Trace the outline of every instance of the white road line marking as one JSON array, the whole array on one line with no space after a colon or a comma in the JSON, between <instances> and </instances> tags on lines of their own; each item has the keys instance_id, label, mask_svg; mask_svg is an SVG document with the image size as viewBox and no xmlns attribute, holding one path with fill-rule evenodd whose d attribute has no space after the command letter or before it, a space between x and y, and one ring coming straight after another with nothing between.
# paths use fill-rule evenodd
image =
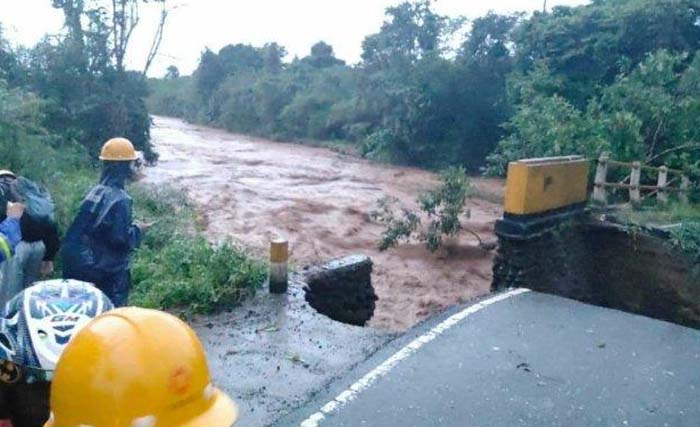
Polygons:
<instances>
[{"instance_id":1,"label":"white road line marking","mask_svg":"<svg viewBox=\"0 0 700 427\"><path fill-rule=\"evenodd\" d=\"M419 349L469 316L491 305L517 295L529 292L529 289L519 288L492 297L470 306L448 318L423 335L415 339L359 380L301 423L299 427L318 427L327 415L339 409L351 401L360 393L369 387L378 379L386 375L401 361L409 357Z\"/></svg>"}]
</instances>

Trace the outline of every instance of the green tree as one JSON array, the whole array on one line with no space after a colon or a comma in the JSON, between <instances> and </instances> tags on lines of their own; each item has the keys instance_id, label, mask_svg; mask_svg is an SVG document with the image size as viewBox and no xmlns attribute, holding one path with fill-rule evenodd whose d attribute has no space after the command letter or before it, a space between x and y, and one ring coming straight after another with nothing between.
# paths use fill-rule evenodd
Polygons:
<instances>
[{"instance_id":1,"label":"green tree","mask_svg":"<svg viewBox=\"0 0 700 427\"><path fill-rule=\"evenodd\" d=\"M172 80L176 79L180 77L180 72L177 66L173 65L170 65L167 69L165 74L164 79L168 80Z\"/></svg>"},{"instance_id":2,"label":"green tree","mask_svg":"<svg viewBox=\"0 0 700 427\"><path fill-rule=\"evenodd\" d=\"M274 42L266 44L263 48L263 62L264 70L269 73L275 74L279 73L283 70L284 64L283 60L287 53L285 48Z\"/></svg>"},{"instance_id":3,"label":"green tree","mask_svg":"<svg viewBox=\"0 0 700 427\"><path fill-rule=\"evenodd\" d=\"M590 100L585 109L579 109L559 94L564 84L551 75L545 66L537 67L533 72L513 81L514 91L519 102L514 115L506 125L511 134L501 142L497 150L489 157L490 171L496 174L503 174L508 162L520 158L580 154L596 159L602 151L609 151L615 159L670 165L680 169L698 169L700 158L698 120L700 88L700 60L698 56L689 64L687 54L672 54L664 49L650 55L627 74L621 75L610 85L602 89L601 95Z\"/></svg>"},{"instance_id":4,"label":"green tree","mask_svg":"<svg viewBox=\"0 0 700 427\"><path fill-rule=\"evenodd\" d=\"M460 138L454 156L472 172L480 170L484 164L486 156L494 150L498 141L505 136L505 131L501 125L510 118L512 112L507 94L507 80L514 67L513 53L510 48L513 32L520 20L522 15L498 15L491 13L473 21L471 28L457 58L461 82L457 80L454 87L454 97L460 101L454 124L460 128L457 132Z\"/></svg>"},{"instance_id":5,"label":"green tree","mask_svg":"<svg viewBox=\"0 0 700 427\"><path fill-rule=\"evenodd\" d=\"M700 48L700 0L597 0L586 6L572 7L555 7L552 13L536 13L519 27L514 36L516 55L520 71L528 71L537 61L544 61L554 75L565 76L565 88L560 94L579 108L584 108L587 102L602 87L613 83L619 74L630 70L644 59L648 53L661 49L677 52L694 52Z\"/></svg>"},{"instance_id":6,"label":"green tree","mask_svg":"<svg viewBox=\"0 0 700 427\"><path fill-rule=\"evenodd\" d=\"M393 7L387 8L386 13L387 18L383 24L379 33L369 36L364 40L362 58L364 67L381 69L393 65L407 65L428 53L438 51L441 47L440 43L447 35L445 30L449 22L447 17L436 14L431 8L431 2L427 0L422 0L414 3L405 2Z\"/></svg>"},{"instance_id":7,"label":"green tree","mask_svg":"<svg viewBox=\"0 0 700 427\"><path fill-rule=\"evenodd\" d=\"M441 247L445 236L451 237L456 235L462 231L466 231L475 236L483 247L488 248L477 234L462 225L461 219L469 217L469 211L465 206L470 190L469 181L463 168L452 167L444 171L441 175L441 182L439 186L420 195L417 201L420 207L421 213L417 213L402 207L399 214L396 208L396 200L386 199L379 200L379 209L370 215L375 219L387 226L378 247L383 251L414 239L423 242L430 251L434 252ZM424 227L421 215L429 220L428 224Z\"/></svg>"},{"instance_id":8,"label":"green tree","mask_svg":"<svg viewBox=\"0 0 700 427\"><path fill-rule=\"evenodd\" d=\"M4 38L2 26L0 24L0 79L4 80L7 84L14 86L22 85L25 81L25 74L17 54L11 47L8 41Z\"/></svg>"},{"instance_id":9,"label":"green tree","mask_svg":"<svg viewBox=\"0 0 700 427\"><path fill-rule=\"evenodd\" d=\"M367 37L363 43L359 96L371 112L373 133L366 141L364 152L371 157L427 166L438 166L449 154L439 149L444 147L444 139L434 134L441 131L435 126L443 125L446 118L439 114L440 104L447 93L451 74L451 63L440 56L440 41L455 32L448 24L448 18L433 13L428 0L416 3L405 3L387 9L385 21L379 33ZM428 76L432 73L440 73L440 76Z\"/></svg>"},{"instance_id":10,"label":"green tree","mask_svg":"<svg viewBox=\"0 0 700 427\"><path fill-rule=\"evenodd\" d=\"M202 100L207 100L223 81L226 76L221 62L216 54L207 48L203 52L201 55L198 67L194 73L197 91Z\"/></svg>"},{"instance_id":11,"label":"green tree","mask_svg":"<svg viewBox=\"0 0 700 427\"><path fill-rule=\"evenodd\" d=\"M310 138L319 140L336 139L349 139L350 126L353 121L354 117L345 115L346 111L341 108L344 103L352 100L356 86L356 80L351 68L338 65L325 68L313 74L303 90L298 90L290 103L285 106L279 117L281 130L284 137L293 138ZM301 72L305 74L310 72L302 68Z\"/></svg>"},{"instance_id":12,"label":"green tree","mask_svg":"<svg viewBox=\"0 0 700 427\"><path fill-rule=\"evenodd\" d=\"M310 55L302 59L302 61L315 68L324 68L342 65L345 65L344 61L340 60L335 57L334 50L332 46L322 41L319 41L311 47Z\"/></svg>"},{"instance_id":13,"label":"green tree","mask_svg":"<svg viewBox=\"0 0 700 427\"><path fill-rule=\"evenodd\" d=\"M86 146L94 156L103 141L116 135L124 136L132 140L138 149L143 150L148 160L153 160L156 156L151 148L149 131L150 123L144 100L148 90L142 72L125 71L123 60L129 45L130 36L137 24L139 6L148 1L144 0L116 0L109 5L93 0L53 0L52 5L64 13L65 32L60 35L46 38L28 53L22 65L25 69L28 87L46 99L44 126L51 131L60 134L66 144L76 140ZM160 3L164 0L153 0Z\"/></svg>"},{"instance_id":14,"label":"green tree","mask_svg":"<svg viewBox=\"0 0 700 427\"><path fill-rule=\"evenodd\" d=\"M237 44L235 45L228 45L222 48L218 54L219 60L226 74L229 75L263 69L264 61L263 49L256 48L250 45Z\"/></svg>"}]
</instances>

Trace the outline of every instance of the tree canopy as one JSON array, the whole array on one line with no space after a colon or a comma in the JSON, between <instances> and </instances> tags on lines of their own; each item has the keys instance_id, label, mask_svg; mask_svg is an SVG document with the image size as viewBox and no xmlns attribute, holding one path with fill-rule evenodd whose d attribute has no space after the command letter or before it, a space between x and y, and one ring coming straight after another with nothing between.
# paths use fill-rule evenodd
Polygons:
<instances>
[{"instance_id":1,"label":"tree canopy","mask_svg":"<svg viewBox=\"0 0 700 427\"><path fill-rule=\"evenodd\" d=\"M264 46L230 45L216 53L206 50L193 76L151 83L156 90L149 104L158 111L172 112L191 121L204 122L236 131L286 139L332 139L353 142L364 155L375 159L432 168L460 165L473 172L503 173L508 161L525 156L583 154L593 157L608 149L616 158L654 162L667 161L679 167L697 168L700 151L695 149L697 119L696 53L700 47L700 0L595 0L586 6L553 8L550 12L503 15L491 13L471 21L436 14L431 1L423 0L388 7L381 30L364 38L361 62L350 66L335 57L332 46L322 41L314 45L306 57L286 61L284 51L276 42Z\"/></svg>"},{"instance_id":2,"label":"tree canopy","mask_svg":"<svg viewBox=\"0 0 700 427\"><path fill-rule=\"evenodd\" d=\"M0 37L0 76L10 87L32 92L42 100L42 126L52 133L60 136L58 144L81 143L95 156L104 141L117 135L127 137L152 160L156 157L150 145L150 120L145 104L148 88L144 75L157 49L167 11L163 9L160 32L156 37L143 71L126 71L124 60L132 33L139 21L139 9L142 4L151 2L165 4L164 0L118 0L108 3L98 0L52 0L50 4L64 14L64 31L56 35L48 35L31 49L14 49Z\"/></svg>"}]
</instances>

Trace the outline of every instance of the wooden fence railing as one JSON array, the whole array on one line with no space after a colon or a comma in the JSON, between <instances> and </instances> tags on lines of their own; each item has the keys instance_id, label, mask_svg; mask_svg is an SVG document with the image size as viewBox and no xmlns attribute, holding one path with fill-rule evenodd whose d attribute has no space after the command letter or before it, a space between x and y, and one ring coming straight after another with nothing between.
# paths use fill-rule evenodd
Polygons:
<instances>
[{"instance_id":1,"label":"wooden fence railing","mask_svg":"<svg viewBox=\"0 0 700 427\"><path fill-rule=\"evenodd\" d=\"M657 200L662 203L668 203L670 193L677 193L680 200L684 203L688 201L688 194L690 187L690 180L682 171L669 168L665 166L657 167L642 165L640 161L629 163L610 160L608 153L604 153L599 157L594 184L593 200L599 203L607 204L608 194L608 189L627 189L629 193L629 199L632 204L640 203L643 199L656 195ZM612 167L630 168L630 175L621 182L607 182L608 169ZM640 185L642 170L657 173L657 185ZM642 191L648 192L642 196Z\"/></svg>"}]
</instances>

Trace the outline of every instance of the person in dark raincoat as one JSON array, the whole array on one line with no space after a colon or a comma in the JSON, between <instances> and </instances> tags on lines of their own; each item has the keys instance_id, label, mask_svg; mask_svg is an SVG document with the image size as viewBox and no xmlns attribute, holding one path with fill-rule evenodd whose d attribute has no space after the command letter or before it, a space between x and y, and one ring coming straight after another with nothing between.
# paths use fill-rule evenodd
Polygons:
<instances>
[{"instance_id":1,"label":"person in dark raincoat","mask_svg":"<svg viewBox=\"0 0 700 427\"><path fill-rule=\"evenodd\" d=\"M103 171L99 184L92 188L81 204L79 212L66 234L63 247L64 277L93 283L106 294L117 307L126 305L130 286L130 255L140 244L142 233L148 225L134 225L132 215L132 200L125 190L125 184L134 174L132 164L137 158L133 145L123 137L109 140L103 147L100 158L103 162Z\"/></svg>"}]
</instances>

